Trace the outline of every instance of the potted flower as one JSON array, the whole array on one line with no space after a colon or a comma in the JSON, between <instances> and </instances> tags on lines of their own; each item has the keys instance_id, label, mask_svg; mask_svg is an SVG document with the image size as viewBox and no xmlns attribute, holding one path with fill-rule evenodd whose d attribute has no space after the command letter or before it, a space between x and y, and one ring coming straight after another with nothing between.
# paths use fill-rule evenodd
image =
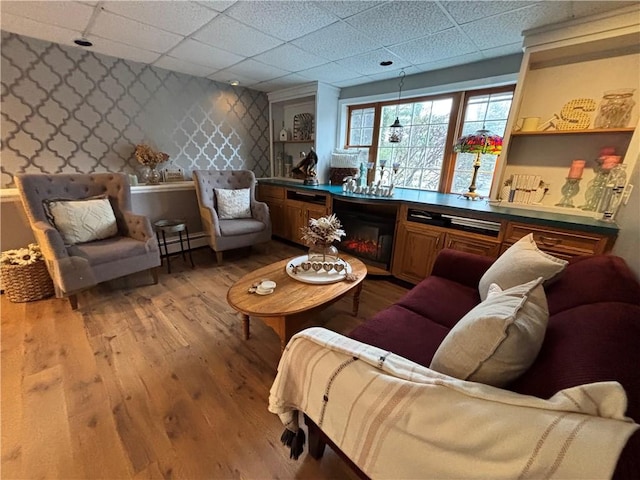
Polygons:
<instances>
[{"instance_id":1,"label":"potted flower","mask_svg":"<svg viewBox=\"0 0 640 480\"><path fill-rule=\"evenodd\" d=\"M0 258L0 267L2 282L2 286L11 302L25 302L37 300L54 294L54 288L41 253L40 247L34 243L25 248L3 251Z\"/></svg>"},{"instance_id":2,"label":"potted flower","mask_svg":"<svg viewBox=\"0 0 640 480\"><path fill-rule=\"evenodd\" d=\"M339 241L345 233L339 220L334 213L333 214L315 219L309 219L309 225L301 228L302 236L302 240L310 247L308 256L310 262L336 262L338 259L338 251L336 247L332 245L334 241Z\"/></svg>"},{"instance_id":3,"label":"potted flower","mask_svg":"<svg viewBox=\"0 0 640 480\"><path fill-rule=\"evenodd\" d=\"M161 176L157 169L157 165L168 160L169 155L163 152L154 151L148 144L138 144L135 149L135 157L140 164L149 168L147 180L148 184L159 184Z\"/></svg>"}]
</instances>

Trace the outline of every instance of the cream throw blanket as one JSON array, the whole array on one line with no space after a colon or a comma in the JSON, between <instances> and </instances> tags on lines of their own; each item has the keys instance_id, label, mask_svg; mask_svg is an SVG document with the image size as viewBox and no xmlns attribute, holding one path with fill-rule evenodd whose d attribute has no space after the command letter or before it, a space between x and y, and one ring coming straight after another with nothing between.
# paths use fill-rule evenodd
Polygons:
<instances>
[{"instance_id":1,"label":"cream throw blanket","mask_svg":"<svg viewBox=\"0 0 640 480\"><path fill-rule=\"evenodd\" d=\"M443 375L391 353L356 341L322 328L310 328L295 335L288 344L279 364L278 373L270 392L269 411L277 414L288 429L294 432L298 430L298 411L303 411L371 478L407 479L414 478L452 478L505 479L527 478L586 479L611 477L624 444L639 426L624 416L627 396L618 382L603 382L566 389L545 400Z\"/></svg>"}]
</instances>

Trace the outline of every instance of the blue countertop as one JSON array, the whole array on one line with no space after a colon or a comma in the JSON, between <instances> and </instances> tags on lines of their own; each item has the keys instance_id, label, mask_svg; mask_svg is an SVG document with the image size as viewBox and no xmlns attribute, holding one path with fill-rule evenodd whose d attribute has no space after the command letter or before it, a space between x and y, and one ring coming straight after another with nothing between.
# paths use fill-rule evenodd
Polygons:
<instances>
[{"instance_id":1,"label":"blue countertop","mask_svg":"<svg viewBox=\"0 0 640 480\"><path fill-rule=\"evenodd\" d=\"M617 235L619 228L615 223L604 222L591 217L553 212L497 205L492 205L486 200L469 200L457 194L446 194L428 191L400 188L395 188L393 197L384 197L361 194L346 193L342 191L342 185L326 185L310 186L297 182L280 179L258 179L258 183L282 186L298 190L331 194L334 198L349 201L372 203L406 203L418 208L430 208L441 213L465 215L488 220L510 220L581 231L590 232L613 236Z\"/></svg>"}]
</instances>

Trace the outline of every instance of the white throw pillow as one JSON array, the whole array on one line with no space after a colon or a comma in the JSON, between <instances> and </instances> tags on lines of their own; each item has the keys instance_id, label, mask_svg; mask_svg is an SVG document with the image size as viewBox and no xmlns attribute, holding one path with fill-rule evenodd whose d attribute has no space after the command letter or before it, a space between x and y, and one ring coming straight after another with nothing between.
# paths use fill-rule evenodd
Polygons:
<instances>
[{"instance_id":1,"label":"white throw pillow","mask_svg":"<svg viewBox=\"0 0 640 480\"><path fill-rule=\"evenodd\" d=\"M103 239L114 236L118 233L118 229L114 213L108 198L94 199L67 201L50 201L47 206L55 227L60 233L66 245L71 245Z\"/></svg>"},{"instance_id":2,"label":"white throw pillow","mask_svg":"<svg viewBox=\"0 0 640 480\"><path fill-rule=\"evenodd\" d=\"M497 259L485 273L480 280L478 287L481 300L486 300L490 284L495 283L504 290L542 277L546 281L554 277L563 271L568 262L539 250L533 238L533 234L529 234L510 247Z\"/></svg>"},{"instance_id":3,"label":"white throw pillow","mask_svg":"<svg viewBox=\"0 0 640 480\"><path fill-rule=\"evenodd\" d=\"M219 219L230 219L251 218L250 197L250 188L244 189L214 189L217 202L217 211Z\"/></svg>"},{"instance_id":4,"label":"white throw pillow","mask_svg":"<svg viewBox=\"0 0 640 480\"><path fill-rule=\"evenodd\" d=\"M543 343L549 315L546 297L542 284L543 280L542 276L534 281L491 294L490 298L479 304L462 318L447 335L437 350L429 368L460 379L478 382L499 387L505 385L525 372L535 360Z\"/></svg>"}]
</instances>

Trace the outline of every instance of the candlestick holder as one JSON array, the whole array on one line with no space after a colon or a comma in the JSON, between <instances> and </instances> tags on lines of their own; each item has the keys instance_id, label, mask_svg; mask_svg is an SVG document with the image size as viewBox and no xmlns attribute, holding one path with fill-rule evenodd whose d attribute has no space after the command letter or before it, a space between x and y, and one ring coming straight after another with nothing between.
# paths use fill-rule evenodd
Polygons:
<instances>
[{"instance_id":1,"label":"candlestick holder","mask_svg":"<svg viewBox=\"0 0 640 480\"><path fill-rule=\"evenodd\" d=\"M574 208L573 199L579 191L579 185L581 178L566 178L566 182L561 189L561 192L563 196L560 202L556 204L556 206L568 208Z\"/></svg>"}]
</instances>

